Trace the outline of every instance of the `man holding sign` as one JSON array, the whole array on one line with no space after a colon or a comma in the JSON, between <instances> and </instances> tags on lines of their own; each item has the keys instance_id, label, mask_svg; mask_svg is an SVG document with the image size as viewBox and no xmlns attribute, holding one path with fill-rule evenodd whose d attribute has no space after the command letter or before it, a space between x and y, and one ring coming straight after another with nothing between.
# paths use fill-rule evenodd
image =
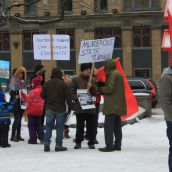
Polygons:
<instances>
[{"instance_id":1,"label":"man holding sign","mask_svg":"<svg viewBox=\"0 0 172 172\"><path fill-rule=\"evenodd\" d=\"M95 149L94 142L94 124L93 122L94 120L95 106L92 105L91 102L89 94L83 91L87 91L89 80L89 79L91 72L92 64L90 63L82 63L81 66L80 71L81 69L81 74L78 76L72 79L70 85L72 92L72 98L75 103L74 106L74 112L75 110L77 124L76 129L76 138L75 142L76 144L74 148L75 149L80 149L81 147L81 142L83 141L84 137L84 128L85 122L86 120L87 126L87 131L89 136L88 140L88 145L90 149Z\"/></svg>"}]
</instances>

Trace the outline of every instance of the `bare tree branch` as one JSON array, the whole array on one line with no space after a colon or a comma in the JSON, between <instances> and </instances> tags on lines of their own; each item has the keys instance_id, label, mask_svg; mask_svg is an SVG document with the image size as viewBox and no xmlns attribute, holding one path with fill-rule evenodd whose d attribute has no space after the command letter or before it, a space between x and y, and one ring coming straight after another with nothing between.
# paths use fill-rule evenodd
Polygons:
<instances>
[{"instance_id":1,"label":"bare tree branch","mask_svg":"<svg viewBox=\"0 0 172 172\"><path fill-rule=\"evenodd\" d=\"M57 22L64 21L64 10L69 1L67 0L63 1L62 8L61 7L60 17L53 19L44 20L34 19L28 19L20 17L12 16L11 16L9 12L10 12L12 8L24 6L28 7L33 4L37 3L42 0L36 0L31 2L26 4L27 3L14 3L5 8L5 9L2 14L2 17L6 19L7 20L13 20L20 23L27 23L42 24L53 23Z\"/></svg>"}]
</instances>

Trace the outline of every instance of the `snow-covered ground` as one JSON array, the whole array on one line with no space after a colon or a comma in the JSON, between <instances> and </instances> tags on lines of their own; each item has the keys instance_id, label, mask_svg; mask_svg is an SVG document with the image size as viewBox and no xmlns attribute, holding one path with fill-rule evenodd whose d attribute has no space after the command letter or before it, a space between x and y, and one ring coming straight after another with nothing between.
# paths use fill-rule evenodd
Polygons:
<instances>
[{"instance_id":1,"label":"snow-covered ground","mask_svg":"<svg viewBox=\"0 0 172 172\"><path fill-rule=\"evenodd\" d=\"M103 128L99 128L97 138L99 142L95 150L88 149L87 143L85 140L82 145L82 149L78 150L73 149L74 145L73 141L72 141L75 135L75 129L70 129L70 135L72 138L68 139L64 139L64 144L69 150L65 152L54 152L55 142L55 130L53 133L51 148L51 152L43 152L43 145L39 144L35 145L31 145L27 144L28 136L28 132L27 127L25 122L23 122L22 129L22 136L26 141L17 143L11 142L12 147L4 149L0 148L0 172L94 172L116 172L114 171L123 172L168 172L168 167L167 163L168 157L168 141L166 137L166 128L161 109L158 108L153 110L153 116L150 118L144 119L137 123L133 125L127 125L123 127L123 144L121 152L111 152L105 153L97 151L99 147L104 147L104 137Z\"/></svg>"}]
</instances>

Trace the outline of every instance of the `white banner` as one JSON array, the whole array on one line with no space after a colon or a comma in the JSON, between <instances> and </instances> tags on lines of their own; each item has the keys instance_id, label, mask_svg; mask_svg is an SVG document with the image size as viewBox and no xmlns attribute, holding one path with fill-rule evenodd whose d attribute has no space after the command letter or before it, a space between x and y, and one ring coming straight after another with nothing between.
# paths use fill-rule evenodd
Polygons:
<instances>
[{"instance_id":1,"label":"white banner","mask_svg":"<svg viewBox=\"0 0 172 172\"><path fill-rule=\"evenodd\" d=\"M85 63L96 62L105 61L112 58L113 50L115 39L115 37L111 37L113 38L100 39L94 40L87 40L81 41L79 57L79 64Z\"/></svg>"},{"instance_id":2,"label":"white banner","mask_svg":"<svg viewBox=\"0 0 172 172\"><path fill-rule=\"evenodd\" d=\"M67 35L52 35L52 43L53 49L52 47L53 53L53 60L70 60L70 37ZM46 34L42 35L41 34L39 35L33 35L33 41L34 55L34 59L37 60L51 60L51 48L50 39L50 35Z\"/></svg>"}]
</instances>

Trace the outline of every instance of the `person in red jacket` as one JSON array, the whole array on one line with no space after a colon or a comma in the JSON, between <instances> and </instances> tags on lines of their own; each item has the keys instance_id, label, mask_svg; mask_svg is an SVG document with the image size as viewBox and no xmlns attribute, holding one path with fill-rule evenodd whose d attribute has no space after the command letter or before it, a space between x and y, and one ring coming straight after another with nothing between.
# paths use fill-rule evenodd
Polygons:
<instances>
[{"instance_id":1,"label":"person in red jacket","mask_svg":"<svg viewBox=\"0 0 172 172\"><path fill-rule=\"evenodd\" d=\"M44 141L44 133L43 128L41 124L41 118L43 114L44 102L44 101L41 97L42 85L41 87L42 77L40 76L36 76L32 81L31 86L32 84L32 89L29 94L30 95L27 95L23 92L21 92L21 95L24 101L28 104L26 110L27 115L28 117L28 121L29 137L30 137L28 141L29 144L37 144L37 136L41 143L45 142Z\"/></svg>"}]
</instances>

